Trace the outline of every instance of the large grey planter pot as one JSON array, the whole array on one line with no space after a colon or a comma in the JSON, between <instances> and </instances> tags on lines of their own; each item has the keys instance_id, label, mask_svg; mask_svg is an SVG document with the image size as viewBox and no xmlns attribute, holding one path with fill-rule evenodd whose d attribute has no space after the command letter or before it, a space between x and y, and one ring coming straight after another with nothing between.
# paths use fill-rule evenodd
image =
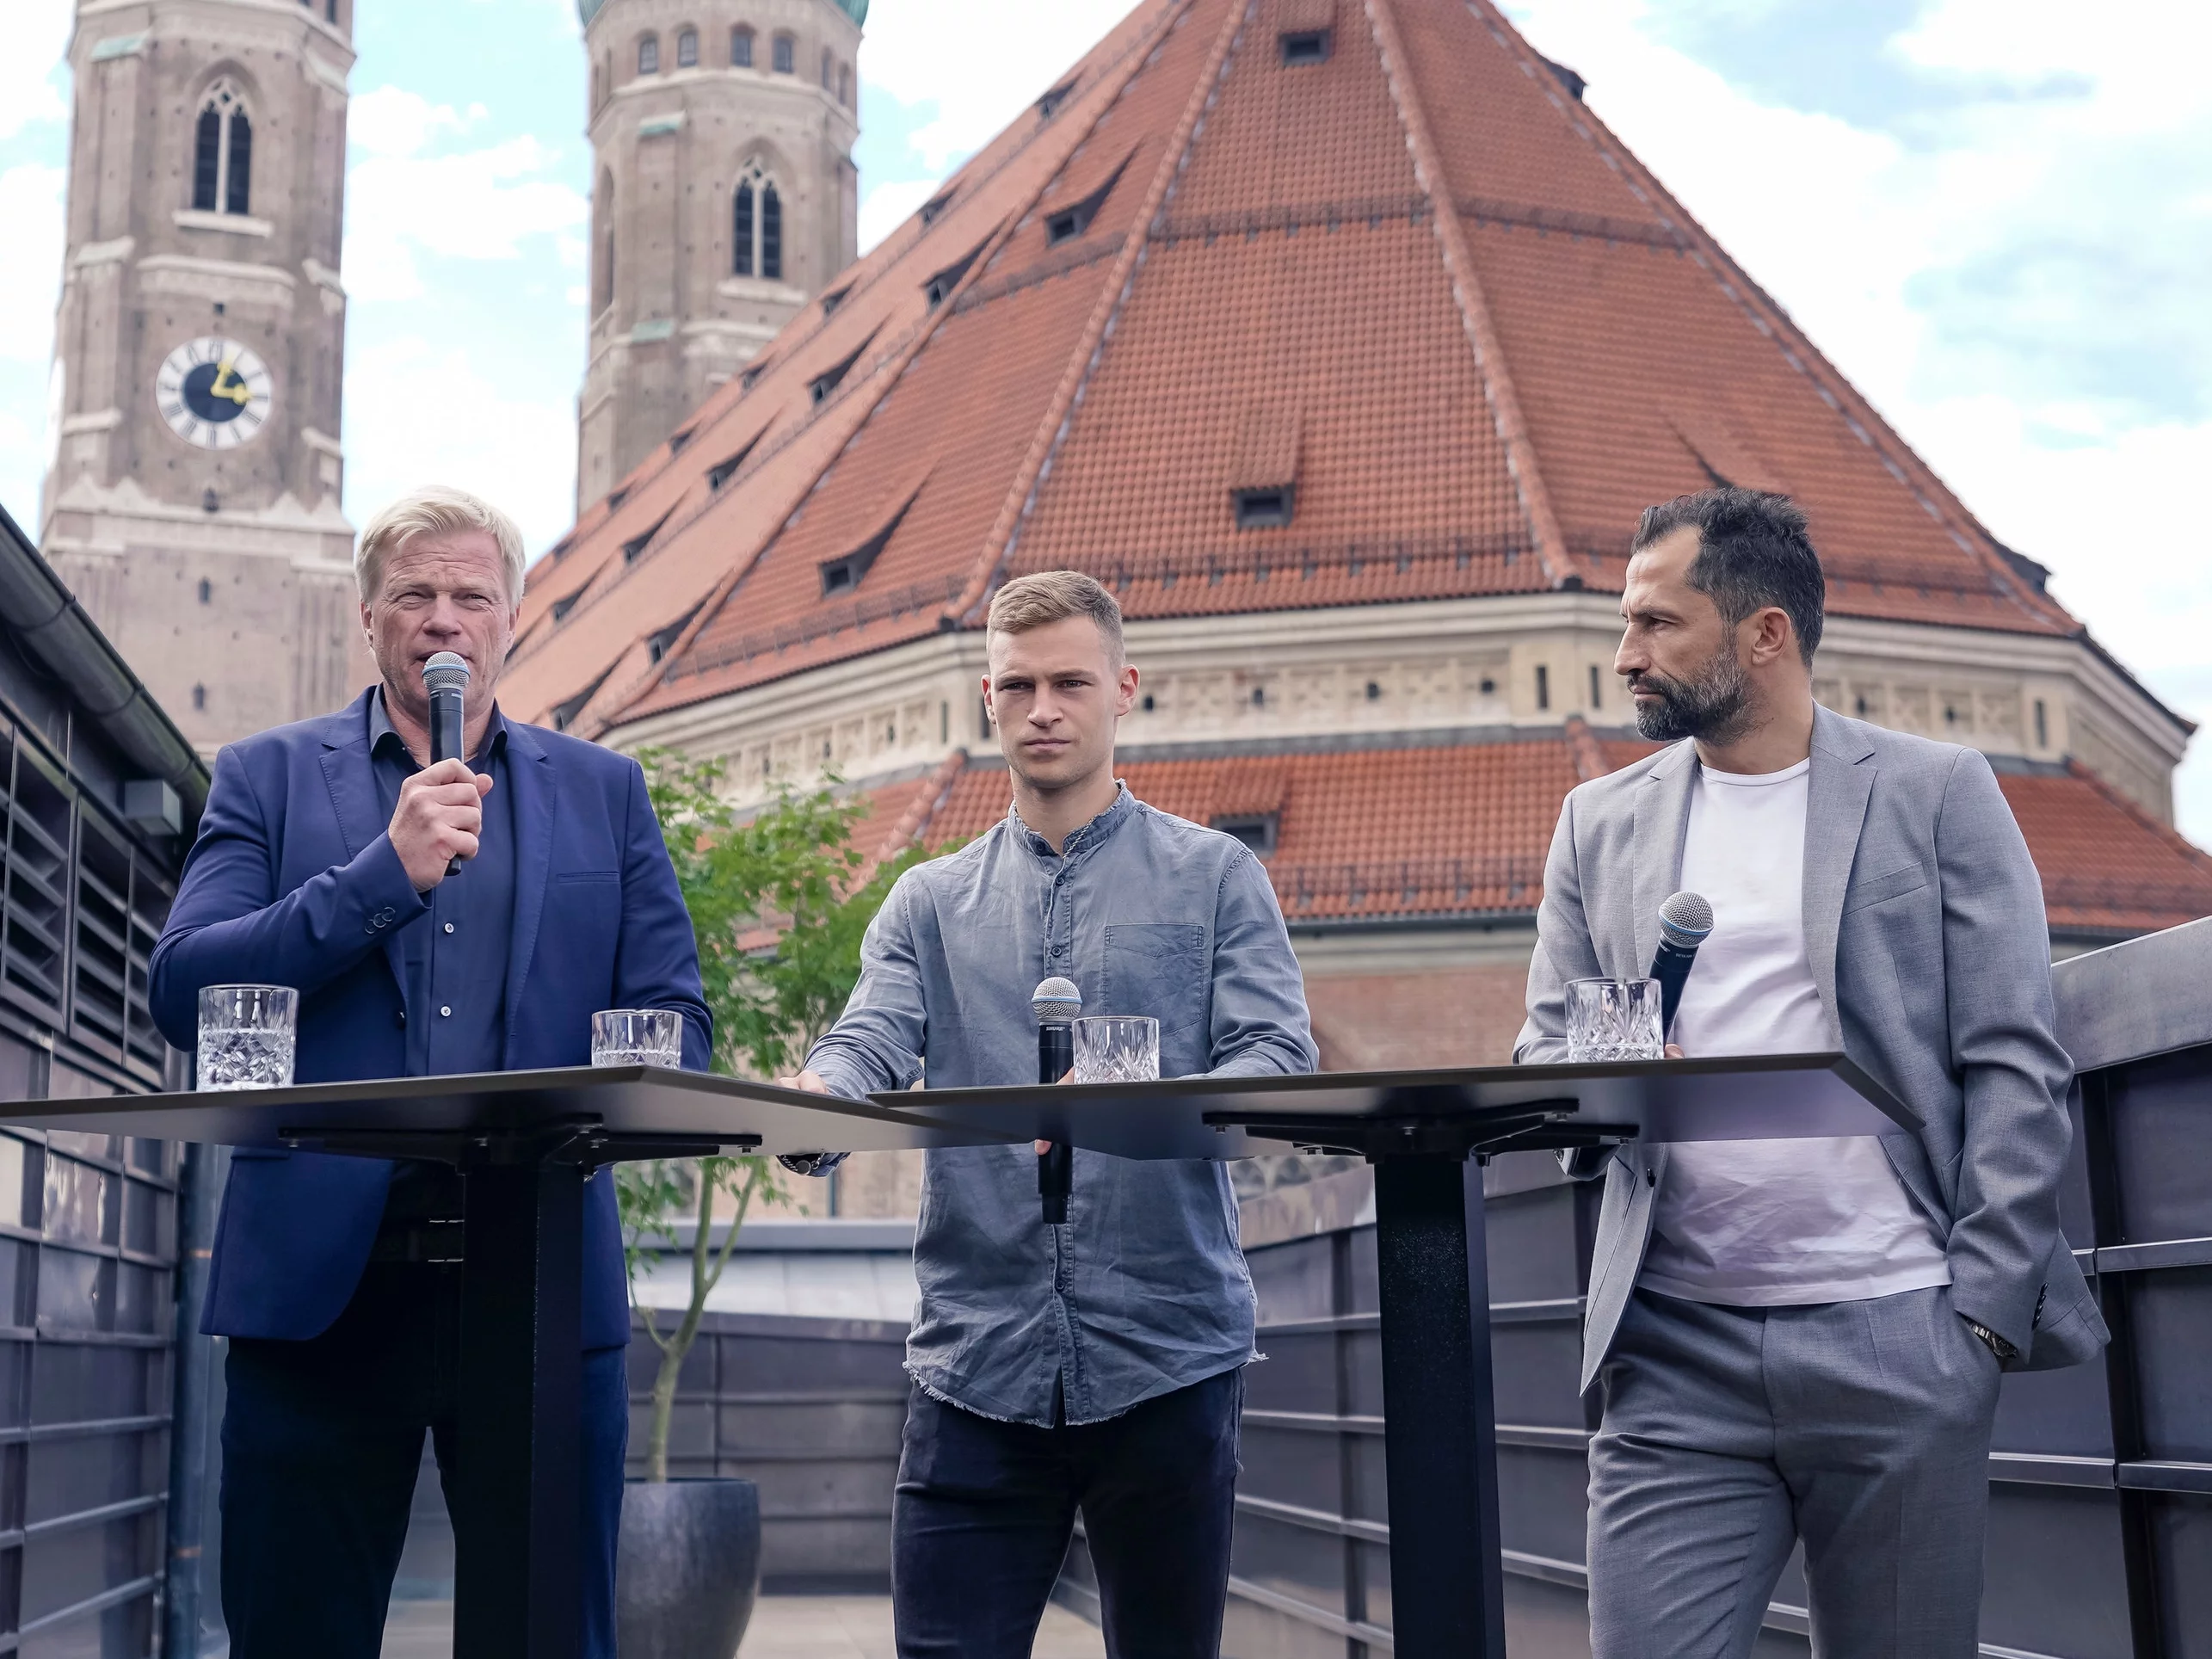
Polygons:
<instances>
[{"instance_id":1,"label":"large grey planter pot","mask_svg":"<svg viewBox=\"0 0 2212 1659\"><path fill-rule=\"evenodd\" d=\"M745 1632L758 1594L761 1527L757 1487L750 1480L712 1478L625 1484L618 1554L617 1634L619 1659L731 1659Z\"/></svg>"}]
</instances>

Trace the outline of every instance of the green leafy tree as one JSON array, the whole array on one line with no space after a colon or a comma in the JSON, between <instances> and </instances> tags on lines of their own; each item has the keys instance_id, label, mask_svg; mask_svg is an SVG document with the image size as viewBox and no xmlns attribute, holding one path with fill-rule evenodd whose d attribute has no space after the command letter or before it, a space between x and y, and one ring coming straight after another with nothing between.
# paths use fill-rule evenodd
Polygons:
<instances>
[{"instance_id":1,"label":"green leafy tree","mask_svg":"<svg viewBox=\"0 0 2212 1659\"><path fill-rule=\"evenodd\" d=\"M927 854L913 848L869 872L852 838L867 807L824 787L806 794L786 789L764 808L743 820L720 795L724 764L650 749L640 752L650 796L697 937L703 987L717 1028L712 1068L727 1075L772 1077L790 1073L837 1017L859 977L860 941L894 880ZM677 1379L749 1210L789 1194L773 1160L755 1156L638 1162L615 1166L631 1298L660 1353L646 1452L648 1480L666 1480L668 1437ZM648 1256L681 1247L677 1225L691 1219L689 1304L673 1328L662 1330L656 1311L637 1303L638 1276ZM716 1197L727 1192L734 1201L728 1231L718 1244L711 1238Z\"/></svg>"}]
</instances>

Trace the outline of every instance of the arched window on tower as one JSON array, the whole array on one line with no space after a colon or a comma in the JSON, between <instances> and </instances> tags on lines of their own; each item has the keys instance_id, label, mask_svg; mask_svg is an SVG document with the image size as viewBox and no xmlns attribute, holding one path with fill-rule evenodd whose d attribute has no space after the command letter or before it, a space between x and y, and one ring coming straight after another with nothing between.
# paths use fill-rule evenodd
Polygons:
<instances>
[{"instance_id":1,"label":"arched window on tower","mask_svg":"<svg viewBox=\"0 0 2212 1659\"><path fill-rule=\"evenodd\" d=\"M750 26L739 25L732 28L730 38L730 63L733 67L749 68L754 67L755 33Z\"/></svg>"},{"instance_id":2,"label":"arched window on tower","mask_svg":"<svg viewBox=\"0 0 2212 1659\"><path fill-rule=\"evenodd\" d=\"M646 35L640 40L638 46L638 73L642 76L658 73L659 68L659 45L656 35Z\"/></svg>"},{"instance_id":3,"label":"arched window on tower","mask_svg":"<svg viewBox=\"0 0 2212 1659\"><path fill-rule=\"evenodd\" d=\"M850 65L842 65L839 69L837 94L840 103L849 108L852 103L852 72Z\"/></svg>"},{"instance_id":4,"label":"arched window on tower","mask_svg":"<svg viewBox=\"0 0 2212 1659\"><path fill-rule=\"evenodd\" d=\"M734 196L732 226L732 271L736 276L781 281L783 277L782 243L783 239L782 207L779 192L757 157L744 166Z\"/></svg>"},{"instance_id":5,"label":"arched window on tower","mask_svg":"<svg viewBox=\"0 0 2212 1659\"><path fill-rule=\"evenodd\" d=\"M796 42L792 36L779 34L773 42L772 65L774 72L781 74L795 74Z\"/></svg>"},{"instance_id":6,"label":"arched window on tower","mask_svg":"<svg viewBox=\"0 0 2212 1659\"><path fill-rule=\"evenodd\" d=\"M246 215L250 211L252 133L250 119L237 89L226 79L212 85L201 105L195 128L193 207L200 211Z\"/></svg>"},{"instance_id":7,"label":"arched window on tower","mask_svg":"<svg viewBox=\"0 0 2212 1659\"><path fill-rule=\"evenodd\" d=\"M595 113L604 98L604 78L602 67L599 63L594 63L591 72L590 96L590 108Z\"/></svg>"},{"instance_id":8,"label":"arched window on tower","mask_svg":"<svg viewBox=\"0 0 2212 1659\"><path fill-rule=\"evenodd\" d=\"M696 29L687 28L680 32L677 40L677 65L679 68L697 67L699 61L699 37Z\"/></svg>"},{"instance_id":9,"label":"arched window on tower","mask_svg":"<svg viewBox=\"0 0 2212 1659\"><path fill-rule=\"evenodd\" d=\"M820 60L822 89L826 92L832 91L835 61L833 53L826 46L822 52Z\"/></svg>"}]
</instances>

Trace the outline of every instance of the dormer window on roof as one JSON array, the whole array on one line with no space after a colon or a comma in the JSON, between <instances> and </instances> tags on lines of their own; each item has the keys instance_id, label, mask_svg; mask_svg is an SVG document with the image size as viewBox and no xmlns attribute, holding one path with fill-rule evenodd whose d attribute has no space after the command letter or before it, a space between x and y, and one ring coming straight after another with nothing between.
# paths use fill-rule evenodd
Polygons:
<instances>
[{"instance_id":1,"label":"dormer window on roof","mask_svg":"<svg viewBox=\"0 0 2212 1659\"><path fill-rule=\"evenodd\" d=\"M817 404L825 401L839 386L874 337L872 334L847 355L810 381L809 389L811 401Z\"/></svg>"},{"instance_id":2,"label":"dormer window on roof","mask_svg":"<svg viewBox=\"0 0 2212 1659\"><path fill-rule=\"evenodd\" d=\"M1279 814L1272 813L1228 815L1214 817L1210 827L1235 837L1263 860L1272 855L1277 847L1279 830Z\"/></svg>"},{"instance_id":3,"label":"dormer window on roof","mask_svg":"<svg viewBox=\"0 0 2212 1659\"><path fill-rule=\"evenodd\" d=\"M1075 82L1071 80L1062 83L1045 93L1036 102L1036 107L1042 119L1050 120L1072 94L1075 88Z\"/></svg>"},{"instance_id":4,"label":"dormer window on roof","mask_svg":"<svg viewBox=\"0 0 2212 1659\"><path fill-rule=\"evenodd\" d=\"M669 515L663 515L662 518L644 533L627 540L623 544L622 552L625 564L634 562L651 543L667 521Z\"/></svg>"},{"instance_id":5,"label":"dormer window on roof","mask_svg":"<svg viewBox=\"0 0 2212 1659\"><path fill-rule=\"evenodd\" d=\"M834 313L843 302L850 292L849 287L823 294L821 300L822 311L825 318Z\"/></svg>"},{"instance_id":6,"label":"dormer window on roof","mask_svg":"<svg viewBox=\"0 0 2212 1659\"><path fill-rule=\"evenodd\" d=\"M1048 246L1054 246L1085 235L1100 209L1112 192L1126 164L1126 161L1082 200L1047 216L1045 225Z\"/></svg>"},{"instance_id":7,"label":"dormer window on roof","mask_svg":"<svg viewBox=\"0 0 2212 1659\"><path fill-rule=\"evenodd\" d=\"M650 662L655 665L662 663L700 607L695 606L680 618L649 636L646 642Z\"/></svg>"},{"instance_id":8,"label":"dormer window on roof","mask_svg":"<svg viewBox=\"0 0 2212 1659\"><path fill-rule=\"evenodd\" d=\"M982 244L977 245L960 259L933 274L924 287L928 304L933 309L943 304L951 295L982 250Z\"/></svg>"},{"instance_id":9,"label":"dormer window on roof","mask_svg":"<svg viewBox=\"0 0 2212 1659\"><path fill-rule=\"evenodd\" d=\"M1330 57L1333 47L1333 29L1317 29L1283 33L1279 38L1281 62L1287 66L1298 66L1322 63Z\"/></svg>"},{"instance_id":10,"label":"dormer window on roof","mask_svg":"<svg viewBox=\"0 0 2212 1659\"><path fill-rule=\"evenodd\" d=\"M550 609L553 621L558 624L565 620L566 616L574 609L581 595L580 592L555 601Z\"/></svg>"},{"instance_id":11,"label":"dormer window on roof","mask_svg":"<svg viewBox=\"0 0 2212 1659\"><path fill-rule=\"evenodd\" d=\"M921 222L926 227L933 224L949 205L954 192L947 190L925 202L918 212Z\"/></svg>"},{"instance_id":12,"label":"dormer window on roof","mask_svg":"<svg viewBox=\"0 0 2212 1659\"><path fill-rule=\"evenodd\" d=\"M1242 489L1234 492L1233 500L1236 527L1240 529L1286 527L1291 521L1294 507L1295 487L1288 484L1276 486Z\"/></svg>"},{"instance_id":13,"label":"dormer window on roof","mask_svg":"<svg viewBox=\"0 0 2212 1659\"><path fill-rule=\"evenodd\" d=\"M828 598L847 593L858 587L896 532L920 492L920 480L879 529L850 553L819 564L822 597Z\"/></svg>"},{"instance_id":14,"label":"dormer window on roof","mask_svg":"<svg viewBox=\"0 0 2212 1659\"><path fill-rule=\"evenodd\" d=\"M727 484L757 444L760 439L757 435L740 449L711 469L706 476L710 490L718 491Z\"/></svg>"}]
</instances>

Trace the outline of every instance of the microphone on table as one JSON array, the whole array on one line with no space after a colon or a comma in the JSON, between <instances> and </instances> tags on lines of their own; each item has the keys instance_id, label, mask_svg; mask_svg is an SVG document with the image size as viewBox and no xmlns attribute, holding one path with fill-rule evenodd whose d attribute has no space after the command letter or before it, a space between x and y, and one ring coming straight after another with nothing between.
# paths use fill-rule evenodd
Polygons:
<instances>
[{"instance_id":1,"label":"microphone on table","mask_svg":"<svg viewBox=\"0 0 2212 1659\"><path fill-rule=\"evenodd\" d=\"M1659 981L1661 990L1662 1040L1670 1033L1697 952L1713 928L1715 917L1711 904L1699 894L1681 890L1663 901L1660 914L1661 940L1654 953L1649 977Z\"/></svg>"},{"instance_id":2,"label":"microphone on table","mask_svg":"<svg viewBox=\"0 0 2212 1659\"><path fill-rule=\"evenodd\" d=\"M429 728L432 765L450 758L464 758L464 694L471 673L466 662L456 652L441 651L428 658L422 671L430 709ZM457 855L450 861L447 875L459 872L462 860Z\"/></svg>"},{"instance_id":3,"label":"microphone on table","mask_svg":"<svg viewBox=\"0 0 2212 1659\"><path fill-rule=\"evenodd\" d=\"M1056 977L1041 981L1032 994L1032 1008L1038 1022L1038 1073L1040 1085L1057 1085L1073 1067L1072 1023L1081 1012L1081 1000L1078 988L1067 978ZM1053 1142L1038 1156L1038 1191L1046 1224L1066 1224L1072 1173L1072 1149L1067 1143Z\"/></svg>"},{"instance_id":4,"label":"microphone on table","mask_svg":"<svg viewBox=\"0 0 2212 1659\"><path fill-rule=\"evenodd\" d=\"M1660 908L1661 937L1648 975L1661 984L1662 1043L1669 1034L1698 948L1710 932L1715 920L1710 903L1699 894L1680 890L1668 897ZM1563 1171L1573 1180L1589 1180L1601 1173L1614 1154L1611 1144L1562 1147L1556 1155Z\"/></svg>"}]
</instances>

